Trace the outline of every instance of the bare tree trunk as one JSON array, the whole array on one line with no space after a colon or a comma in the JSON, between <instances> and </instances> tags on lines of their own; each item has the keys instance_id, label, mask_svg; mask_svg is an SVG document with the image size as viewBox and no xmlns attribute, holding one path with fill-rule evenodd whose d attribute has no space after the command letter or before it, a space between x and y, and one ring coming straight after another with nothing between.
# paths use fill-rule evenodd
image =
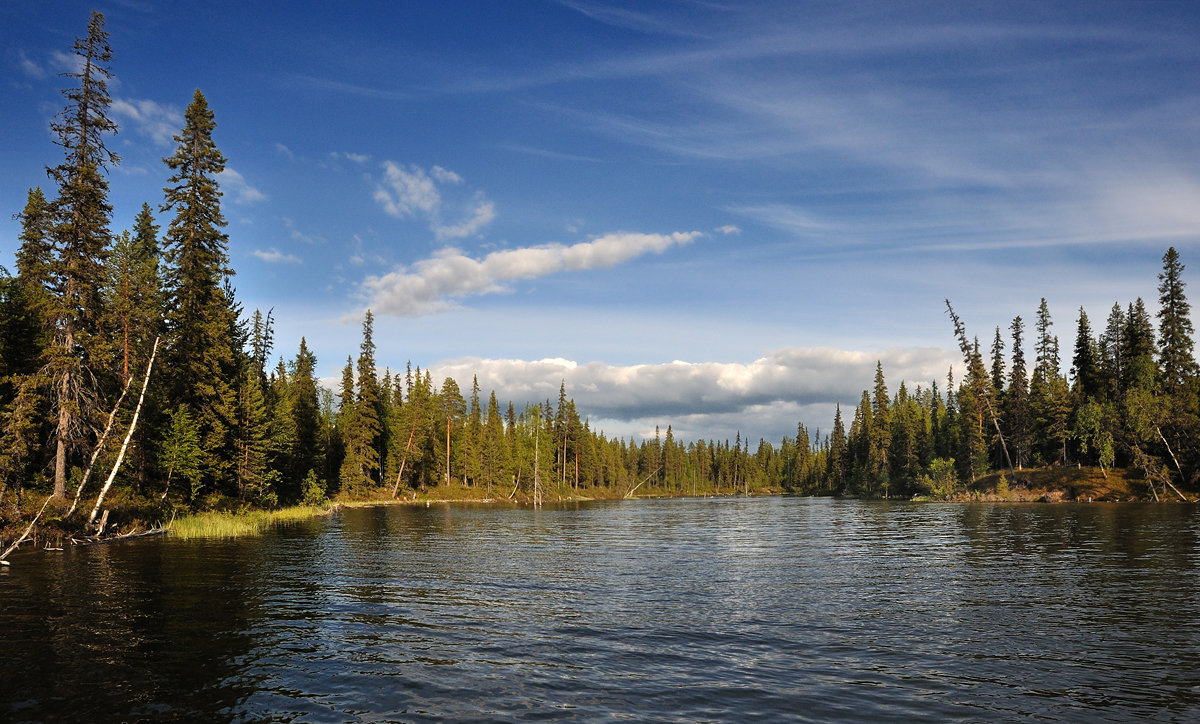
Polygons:
<instances>
[{"instance_id":1,"label":"bare tree trunk","mask_svg":"<svg viewBox=\"0 0 1200 724\"><path fill-rule=\"evenodd\" d=\"M52 495L46 498L37 514L36 514L20 537L0 554L0 564L9 565L5 559L27 538L38 520L44 511L47 505L54 496Z\"/></svg>"},{"instance_id":2,"label":"bare tree trunk","mask_svg":"<svg viewBox=\"0 0 1200 724\"><path fill-rule=\"evenodd\" d=\"M1168 442L1158 426L1155 429L1167 450L1175 466L1181 477L1181 482L1184 478L1184 474L1180 465ZM1163 482L1168 486L1185 502L1189 502L1187 498L1170 482L1169 477Z\"/></svg>"},{"instance_id":3,"label":"bare tree trunk","mask_svg":"<svg viewBox=\"0 0 1200 724\"><path fill-rule=\"evenodd\" d=\"M402 463L398 472L392 494L392 498L396 497L407 462L407 456L410 450L412 441L415 434L415 430L416 424L414 415L414 420L402 459Z\"/></svg>"},{"instance_id":4,"label":"bare tree trunk","mask_svg":"<svg viewBox=\"0 0 1200 724\"><path fill-rule=\"evenodd\" d=\"M138 402L131 422L118 456L89 516L88 525L92 525L107 493L115 479L137 424L155 359L160 338L156 338L147 368Z\"/></svg>"},{"instance_id":5,"label":"bare tree trunk","mask_svg":"<svg viewBox=\"0 0 1200 724\"><path fill-rule=\"evenodd\" d=\"M79 484L72 505L63 518L71 515L77 508L84 487L89 479L95 463L110 433L118 410L129 389L132 379L131 377L127 377L126 383L121 394L109 415L105 428L93 452L92 456Z\"/></svg>"}]
</instances>

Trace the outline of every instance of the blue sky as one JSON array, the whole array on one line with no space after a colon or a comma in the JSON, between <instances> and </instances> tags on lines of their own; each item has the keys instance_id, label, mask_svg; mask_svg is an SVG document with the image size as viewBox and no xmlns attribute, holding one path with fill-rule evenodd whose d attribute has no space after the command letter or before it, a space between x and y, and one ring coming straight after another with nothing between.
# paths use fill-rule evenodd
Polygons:
<instances>
[{"instance_id":1,"label":"blue sky","mask_svg":"<svg viewBox=\"0 0 1200 724\"><path fill-rule=\"evenodd\" d=\"M196 87L204 92L217 118L216 142L229 160L222 186L238 295L247 308L275 308L279 353L290 357L304 334L330 379L358 348L362 310L375 310L379 366L417 365L518 401L554 398L561 379L594 425L616 435L649 434L670 422L681 439L793 435L797 421L827 430L835 403L853 406L881 358L890 384L941 381L956 356L942 300L949 296L971 331L989 344L993 329L1048 302L1067 358L1080 305L1099 329L1112 305L1143 296L1154 310L1161 253L1174 244L1193 273L1200 261L1200 5L1180 2L1029 3L559 2L247 3L55 2L8 0L0 5L0 263L10 267L24 195L61 157L47 127L63 104L61 71L94 6L106 14L113 50L113 114L121 129L110 145L124 158L111 174L114 233L128 227L143 201L159 204L174 134Z\"/></svg>"}]
</instances>

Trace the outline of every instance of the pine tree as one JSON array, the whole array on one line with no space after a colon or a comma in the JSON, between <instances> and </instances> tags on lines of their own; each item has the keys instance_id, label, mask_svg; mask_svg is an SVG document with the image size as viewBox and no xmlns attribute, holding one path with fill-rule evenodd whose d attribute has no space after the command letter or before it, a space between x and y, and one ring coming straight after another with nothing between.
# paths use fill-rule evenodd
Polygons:
<instances>
[{"instance_id":1,"label":"pine tree","mask_svg":"<svg viewBox=\"0 0 1200 724\"><path fill-rule=\"evenodd\" d=\"M1139 297L1128 308L1121 342L1123 358L1121 388L1124 392L1134 388L1146 390L1153 389L1157 367L1154 360L1155 345L1153 325L1149 314L1146 310L1143 300Z\"/></svg>"},{"instance_id":2,"label":"pine tree","mask_svg":"<svg viewBox=\"0 0 1200 724\"><path fill-rule=\"evenodd\" d=\"M1123 347L1123 338L1126 321L1125 313L1118 303L1114 303L1107 320L1106 327L1099 341L1099 364L1102 390L1106 400L1116 400L1122 388L1121 383L1125 358Z\"/></svg>"},{"instance_id":3,"label":"pine tree","mask_svg":"<svg viewBox=\"0 0 1200 724\"><path fill-rule=\"evenodd\" d=\"M1010 326L1012 337L1012 355L1008 386L1005 398L1005 421L1012 447L1013 461L1017 469L1023 468L1030 461L1031 443L1031 414L1029 408L1029 392L1026 365L1023 346L1023 319L1017 315Z\"/></svg>"},{"instance_id":4,"label":"pine tree","mask_svg":"<svg viewBox=\"0 0 1200 724\"><path fill-rule=\"evenodd\" d=\"M69 103L50 126L58 145L64 149L66 159L59 165L46 170L58 188L58 196L52 203L53 228L52 235L57 255L50 266L53 292L47 312L55 330L53 350L48 364L56 396L57 415L54 496L64 498L69 454L78 448L83 439L89 415L96 409L93 373L88 364L89 353L99 329L100 295L112 207L108 200L108 184L102 172L119 162L119 157L105 146L105 135L116 132L117 124L108 116L111 100L107 89L111 52L102 14L93 11L86 37L76 39L72 49L79 63L78 70L62 74L79 84L62 92Z\"/></svg>"},{"instance_id":5,"label":"pine tree","mask_svg":"<svg viewBox=\"0 0 1200 724\"><path fill-rule=\"evenodd\" d=\"M173 400L189 404L194 410L205 453L203 467L207 478L217 481L232 479L229 460L237 458L232 427L237 414L237 391L233 385L240 375L240 345L237 332L238 308L228 281L233 272L227 256L228 237L221 229L227 224L221 211L217 176L225 167L225 159L213 141L214 115L199 89L185 112L185 127L173 138L178 145L174 154L163 160L172 173L164 190L163 212L175 212L165 236L168 345L165 368L172 374L169 383Z\"/></svg>"},{"instance_id":6,"label":"pine tree","mask_svg":"<svg viewBox=\"0 0 1200 724\"><path fill-rule=\"evenodd\" d=\"M1100 371L1097 348L1086 312L1080 306L1072 366L1076 394L1080 400L1084 400L1095 397L1101 392Z\"/></svg>"},{"instance_id":7,"label":"pine tree","mask_svg":"<svg viewBox=\"0 0 1200 724\"><path fill-rule=\"evenodd\" d=\"M320 404L315 377L316 357L308 349L306 339L302 336L296 357L290 368L290 383L288 389L290 401L289 410L292 416L295 435L295 443L291 453L293 463L292 474L305 477L311 471L317 475L318 482L326 484L323 473L324 440L321 434Z\"/></svg>"},{"instance_id":8,"label":"pine tree","mask_svg":"<svg viewBox=\"0 0 1200 724\"><path fill-rule=\"evenodd\" d=\"M54 209L46 199L40 186L29 190L25 208L17 216L21 223L21 230L18 238L20 245L15 254L17 277L26 288L30 301L40 310L45 308L46 300L52 281L52 272L54 265L53 235Z\"/></svg>"},{"instance_id":9,"label":"pine tree","mask_svg":"<svg viewBox=\"0 0 1200 724\"><path fill-rule=\"evenodd\" d=\"M1163 256L1163 271L1158 275L1160 309L1158 314L1159 324L1159 379L1164 389L1173 393L1181 389L1197 375L1198 369L1193 353L1193 341L1194 329L1190 315L1190 305L1184 292L1185 284L1182 279L1182 272L1184 268L1175 249L1171 246Z\"/></svg>"},{"instance_id":10,"label":"pine tree","mask_svg":"<svg viewBox=\"0 0 1200 724\"><path fill-rule=\"evenodd\" d=\"M353 378L357 375L357 390L353 398L353 413L344 429L343 437L347 453L342 466L341 481L343 490L355 494L367 492L377 482L380 466L378 439L381 431L379 382L376 376L373 335L373 313L368 309L363 322L363 337L356 366L356 374L350 373L349 381L353 389ZM347 394L345 386L347 381L344 377L343 395Z\"/></svg>"}]
</instances>

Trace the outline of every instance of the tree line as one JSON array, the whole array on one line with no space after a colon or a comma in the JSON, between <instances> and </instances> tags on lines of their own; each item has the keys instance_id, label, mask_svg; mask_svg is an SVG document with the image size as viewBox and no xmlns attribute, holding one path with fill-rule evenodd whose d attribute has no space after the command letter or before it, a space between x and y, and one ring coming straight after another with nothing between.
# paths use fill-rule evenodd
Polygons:
<instances>
[{"instance_id":1,"label":"tree line","mask_svg":"<svg viewBox=\"0 0 1200 724\"><path fill-rule=\"evenodd\" d=\"M1098 337L1081 307L1069 378L1061 372L1060 346L1044 298L1035 314L1033 369L1024 357L1025 321L1012 319L1008 340L997 326L988 359L946 302L966 370L960 380L889 392L881 364L848 423L839 406L826 436L801 424L776 446L764 440L678 441L671 427L645 440L612 438L593 428L561 385L557 400L517 407L481 390L476 378L465 391L452 377L436 382L427 369L377 369L371 312L365 313L358 356L348 356L337 391L323 389L315 379L317 360L302 338L293 355L275 358L273 310L246 312L237 301L218 177L227 161L214 142L215 116L201 90L195 92L166 164L167 181L157 205L143 204L130 229L112 234L107 172L121 160L105 144L117 128L109 113L110 50L102 14L93 13L85 36L76 40L65 106L50 125L63 160L47 169L50 193L32 187L23 210L14 272L0 275L0 500L36 492L76 501L93 468L110 470L122 495L195 508L274 505L321 501L336 495L363 498L397 495L441 485L464 486L480 497L539 498L543 495L728 494L768 490L871 496L946 495L994 470L1018 471L1052 463L1137 468L1156 498L1172 488L1193 488L1200 465L1200 389L1181 263L1173 247L1162 259L1157 332L1142 300L1114 307ZM144 385L144 399L125 394Z\"/></svg>"},{"instance_id":2,"label":"tree line","mask_svg":"<svg viewBox=\"0 0 1200 724\"><path fill-rule=\"evenodd\" d=\"M1193 354L1193 328L1179 253L1172 246L1164 254L1158 280L1157 330L1142 298L1112 306L1103 329L1096 335L1085 309L1079 307L1068 376L1062 373L1062 352L1046 300L1042 298L1034 316L1032 370L1025 356L1026 324L1021 315L1010 321L1007 338L997 326L986 358L978 338L970 338L948 299L946 305L963 358L965 374L957 386L950 372L944 397L935 384L910 392L902 382L895 395L889 395L881 364L877 366L873 389L864 391L847 430L839 406L832 433L815 448L816 471L795 489L807 492L830 492L872 496L947 495L996 470L1020 484L1023 470L1051 465L1084 465L1099 468L1104 476L1112 467L1138 471L1152 498L1184 497L1182 490L1195 490L1200 467L1200 372Z\"/></svg>"}]
</instances>

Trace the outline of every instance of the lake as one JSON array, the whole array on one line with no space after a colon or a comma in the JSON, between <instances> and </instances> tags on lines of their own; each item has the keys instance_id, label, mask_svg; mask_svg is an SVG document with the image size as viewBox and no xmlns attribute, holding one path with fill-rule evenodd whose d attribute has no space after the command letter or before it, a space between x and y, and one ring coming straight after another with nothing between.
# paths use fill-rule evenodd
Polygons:
<instances>
[{"instance_id":1,"label":"lake","mask_svg":"<svg viewBox=\"0 0 1200 724\"><path fill-rule=\"evenodd\" d=\"M1200 721L1200 508L1184 505L1098 504L948 504L792 498L627 500L529 508L459 504L351 509L247 539L193 542L153 539L53 552L21 551L0 574L0 720L164 720L393 721L474 720L861 721L1064 719L1078 721Z\"/></svg>"}]
</instances>

